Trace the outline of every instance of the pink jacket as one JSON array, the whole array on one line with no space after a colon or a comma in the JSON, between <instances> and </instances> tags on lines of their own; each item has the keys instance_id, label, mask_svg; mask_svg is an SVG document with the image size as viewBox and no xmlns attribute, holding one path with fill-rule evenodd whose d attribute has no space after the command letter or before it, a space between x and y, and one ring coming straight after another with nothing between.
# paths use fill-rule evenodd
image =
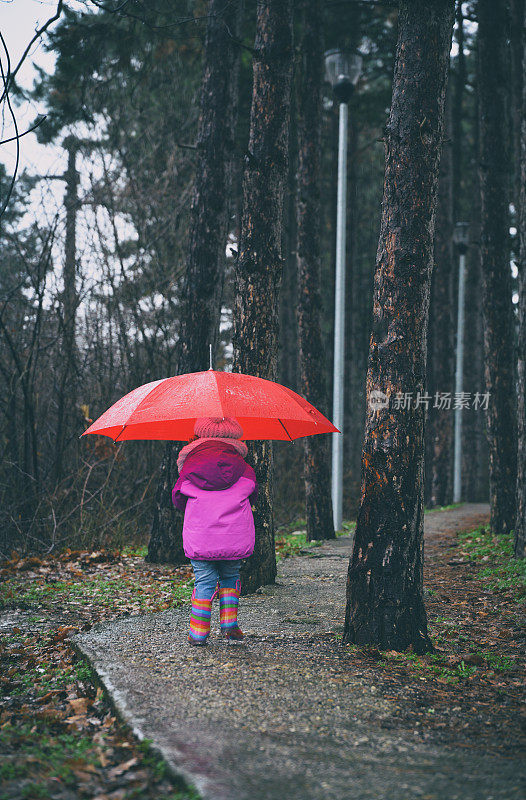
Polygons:
<instances>
[{"instance_id":1,"label":"pink jacket","mask_svg":"<svg viewBox=\"0 0 526 800\"><path fill-rule=\"evenodd\" d=\"M249 557L254 550L255 532L253 516L250 502L256 502L258 488L254 471L236 451L234 447L226 443L206 440L188 455L172 492L172 501L178 510L184 510L183 537L183 549L188 558L200 560L235 560Z\"/></svg>"}]
</instances>

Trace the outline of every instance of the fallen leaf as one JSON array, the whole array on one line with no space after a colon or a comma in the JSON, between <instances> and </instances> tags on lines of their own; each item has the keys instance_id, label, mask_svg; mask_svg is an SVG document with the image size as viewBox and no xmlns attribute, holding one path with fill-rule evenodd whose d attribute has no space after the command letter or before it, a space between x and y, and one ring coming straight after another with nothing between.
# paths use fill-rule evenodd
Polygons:
<instances>
[{"instance_id":1,"label":"fallen leaf","mask_svg":"<svg viewBox=\"0 0 526 800\"><path fill-rule=\"evenodd\" d=\"M30 570L33 567L41 566L42 562L39 558L35 557L30 557L21 560L16 564L16 569L20 571Z\"/></svg>"},{"instance_id":2,"label":"fallen leaf","mask_svg":"<svg viewBox=\"0 0 526 800\"><path fill-rule=\"evenodd\" d=\"M91 781L93 776L88 772L81 770L73 770L73 773L77 779L80 783L86 783L90 781Z\"/></svg>"},{"instance_id":3,"label":"fallen leaf","mask_svg":"<svg viewBox=\"0 0 526 800\"><path fill-rule=\"evenodd\" d=\"M47 706L44 707L37 710L33 715L34 716L41 720L49 721L60 720L64 719L66 712L53 706Z\"/></svg>"},{"instance_id":4,"label":"fallen leaf","mask_svg":"<svg viewBox=\"0 0 526 800\"><path fill-rule=\"evenodd\" d=\"M38 698L37 698L36 702L39 704L47 703L51 698L61 694L61 690L57 689L53 690L51 690L42 696Z\"/></svg>"},{"instance_id":5,"label":"fallen leaf","mask_svg":"<svg viewBox=\"0 0 526 800\"><path fill-rule=\"evenodd\" d=\"M56 643L63 642L66 637L73 631L78 631L78 627L75 625L64 625L59 628L53 637L52 641Z\"/></svg>"},{"instance_id":6,"label":"fallen leaf","mask_svg":"<svg viewBox=\"0 0 526 800\"><path fill-rule=\"evenodd\" d=\"M76 715L81 715L87 713L87 709L90 702L88 698L85 697L69 700L69 704L72 708Z\"/></svg>"},{"instance_id":7,"label":"fallen leaf","mask_svg":"<svg viewBox=\"0 0 526 800\"><path fill-rule=\"evenodd\" d=\"M72 715L74 716L67 717L64 721L66 724L71 725L79 729L81 729L85 726L86 722L86 717L83 715Z\"/></svg>"},{"instance_id":8,"label":"fallen leaf","mask_svg":"<svg viewBox=\"0 0 526 800\"><path fill-rule=\"evenodd\" d=\"M108 775L111 779L119 776L134 766L139 763L137 758L133 757L127 761L120 764L116 766L109 770Z\"/></svg>"},{"instance_id":9,"label":"fallen leaf","mask_svg":"<svg viewBox=\"0 0 526 800\"><path fill-rule=\"evenodd\" d=\"M478 654L465 654L467 655L460 656L460 660L463 660L465 664L470 665L484 665L485 661L482 655Z\"/></svg>"}]
</instances>

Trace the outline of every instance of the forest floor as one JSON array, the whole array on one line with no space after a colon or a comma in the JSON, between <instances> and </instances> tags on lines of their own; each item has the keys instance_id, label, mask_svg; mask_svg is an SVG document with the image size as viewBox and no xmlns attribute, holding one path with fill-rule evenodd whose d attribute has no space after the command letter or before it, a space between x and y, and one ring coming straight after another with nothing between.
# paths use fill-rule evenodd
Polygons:
<instances>
[{"instance_id":1,"label":"forest floor","mask_svg":"<svg viewBox=\"0 0 526 800\"><path fill-rule=\"evenodd\" d=\"M185 640L192 581L191 569L146 564L141 551L70 551L45 559L17 557L2 565L0 752L0 798L68 798L188 800L203 798L346 798L452 800L456 797L512 800L523 796L525 773L519 766L526 738L524 722L524 565L511 559L511 538L490 536L487 505L466 505L426 513L424 591L434 653L422 656L341 645L345 582L353 525L334 542L305 544L300 521L278 535L278 581L241 600L240 620L247 636L243 646L227 647L214 632L206 649L190 648Z\"/></svg>"}]
</instances>

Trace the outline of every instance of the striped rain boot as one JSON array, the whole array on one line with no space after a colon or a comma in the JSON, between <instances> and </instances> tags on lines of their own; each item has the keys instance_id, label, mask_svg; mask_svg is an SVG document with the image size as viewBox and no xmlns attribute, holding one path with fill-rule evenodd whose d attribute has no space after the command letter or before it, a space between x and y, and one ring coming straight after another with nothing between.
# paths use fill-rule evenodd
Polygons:
<instances>
[{"instance_id":1,"label":"striped rain boot","mask_svg":"<svg viewBox=\"0 0 526 800\"><path fill-rule=\"evenodd\" d=\"M192 602L188 640L190 644L201 646L205 645L210 631L212 603L212 599L199 599L195 597L195 588L192 597Z\"/></svg>"},{"instance_id":2,"label":"striped rain boot","mask_svg":"<svg viewBox=\"0 0 526 800\"><path fill-rule=\"evenodd\" d=\"M220 606L220 626L222 635L230 642L238 642L242 640L244 636L237 623L237 617L239 598L240 593L238 588L220 588L219 592Z\"/></svg>"}]
</instances>

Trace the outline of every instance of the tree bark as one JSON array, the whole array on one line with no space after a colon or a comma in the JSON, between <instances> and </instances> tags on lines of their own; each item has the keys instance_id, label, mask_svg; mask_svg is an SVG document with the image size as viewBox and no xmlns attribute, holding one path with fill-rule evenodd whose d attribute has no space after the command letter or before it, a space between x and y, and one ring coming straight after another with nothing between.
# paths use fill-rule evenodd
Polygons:
<instances>
[{"instance_id":1,"label":"tree bark","mask_svg":"<svg viewBox=\"0 0 526 800\"><path fill-rule=\"evenodd\" d=\"M267 0L258 4L253 71L253 89L249 141L243 180L243 210L239 254L235 271L235 286L233 342L233 370L275 381L277 368L278 300L283 266L282 243L284 187L287 178L289 117L293 52L291 0ZM255 470L259 491L254 513L256 529L256 541L254 553L243 566L241 574L242 589L245 594L274 581L276 572L273 509L273 442L249 442L249 460Z\"/></svg>"},{"instance_id":2,"label":"tree bark","mask_svg":"<svg viewBox=\"0 0 526 800\"><path fill-rule=\"evenodd\" d=\"M296 312L298 291L297 282L297 265L296 250L297 240L296 202L298 159L297 146L297 136L295 100L295 93L291 86L291 101L289 135L289 161L288 174L284 197L284 217L286 221L282 238L285 254L283 266L283 273L280 290L279 307L278 375L279 382L298 392L298 342ZM290 447L286 445L288 452Z\"/></svg>"},{"instance_id":3,"label":"tree bark","mask_svg":"<svg viewBox=\"0 0 526 800\"><path fill-rule=\"evenodd\" d=\"M477 168L480 137L478 108L479 102L478 89L475 83L473 98L473 139L470 162L475 167L470 170L471 177L470 194L470 238L471 244L467 254L465 321L465 330L470 332L465 338L465 380L466 390L474 397L476 392L484 393L484 323L482 311L482 277L480 241L481 237L480 184L480 174ZM472 406L463 413L463 437L470 445L464 450L462 464L463 483L466 500L470 502L486 502L489 496L489 461L486 428L486 416L483 409ZM456 296L458 285L454 287Z\"/></svg>"},{"instance_id":4,"label":"tree bark","mask_svg":"<svg viewBox=\"0 0 526 800\"><path fill-rule=\"evenodd\" d=\"M481 186L481 253L482 257L485 369L486 390L489 394L487 424L490 455L490 526L495 534L508 533L513 529L515 522L515 506L517 451L517 421L516 417L509 234L509 212L510 190L509 159L510 153L508 87L510 83L507 54L507 0L478 0L478 71L480 134L479 166Z\"/></svg>"},{"instance_id":5,"label":"tree bark","mask_svg":"<svg viewBox=\"0 0 526 800\"><path fill-rule=\"evenodd\" d=\"M57 485L62 478L64 450L66 445L68 423L73 419L76 400L76 372L77 366L75 334L76 330L76 314L78 303L76 288L76 220L78 208L78 191L79 177L76 165L78 142L74 137L67 137L63 145L68 153L68 167L63 177L66 183L65 199L66 223L65 257L64 256L62 307L63 314L62 325L62 361L59 391L57 401L57 423L55 445L54 479Z\"/></svg>"},{"instance_id":6,"label":"tree bark","mask_svg":"<svg viewBox=\"0 0 526 800\"><path fill-rule=\"evenodd\" d=\"M520 147L516 167L520 172L520 187L518 225L519 245L518 273L519 291L518 309L519 319L518 346L518 398L517 407L518 429L516 507L514 553L516 558L526 558L526 32L526 7L525 5L522 29L522 112L520 118Z\"/></svg>"},{"instance_id":7,"label":"tree bark","mask_svg":"<svg viewBox=\"0 0 526 800\"><path fill-rule=\"evenodd\" d=\"M432 398L429 404L427 420L430 430L429 442L431 446L430 506L448 505L452 500L452 469L453 415L452 408L439 408L440 394L454 391L454 332L456 325L452 292L453 260L452 234L453 230L452 159L451 134L451 92L447 91L445 106L444 140L441 153L434 249L434 259L430 311L430 345L431 355L428 382L428 391ZM437 405L434 399L438 391Z\"/></svg>"},{"instance_id":8,"label":"tree bark","mask_svg":"<svg viewBox=\"0 0 526 800\"><path fill-rule=\"evenodd\" d=\"M427 325L432 264L433 235L443 123L443 111L454 10L453 0L401 0L399 13L398 35L390 115L386 130L386 163L382 220L375 277L373 319L367 378L367 421L362 463L361 501L347 582L347 602L343 641L401 650L410 646L418 653L432 650L423 598L423 508L424 404L416 399L423 396L425 384ZM409 407L398 407L397 396L402 397L411 392ZM376 406L373 393L382 400Z\"/></svg>"},{"instance_id":9,"label":"tree bark","mask_svg":"<svg viewBox=\"0 0 526 800\"><path fill-rule=\"evenodd\" d=\"M278 306L279 310L278 364L277 368L278 382L298 392L299 346L296 313L298 302L297 269L296 194L298 161L297 144L297 133L294 82L293 78L291 90L291 100L289 134L289 162L287 180L284 196L284 230L282 239L284 251L283 272ZM303 468L303 444L301 440L296 442L277 442L273 445L274 469L276 475L287 475L287 480L276 484L274 496L274 510L276 519L281 518L284 522L305 515Z\"/></svg>"},{"instance_id":10,"label":"tree bark","mask_svg":"<svg viewBox=\"0 0 526 800\"><path fill-rule=\"evenodd\" d=\"M520 161L521 157L521 133L523 114L522 102L524 71L523 58L525 31L524 24L526 0L511 0L511 31L510 35L511 43L512 91L513 100L511 114L511 137L513 152L514 173L513 178L513 199L516 209L516 219L519 220L520 211L521 173Z\"/></svg>"},{"instance_id":11,"label":"tree bark","mask_svg":"<svg viewBox=\"0 0 526 800\"><path fill-rule=\"evenodd\" d=\"M305 0L302 10L302 59L298 97L298 147L299 153L297 207L298 329L301 383L300 393L304 396L326 415L328 403L323 362L319 355L323 352L320 322L321 301L320 292L320 196L321 100L323 43L322 39L323 15L319 0ZM310 436L304 438L304 474L306 498L307 541L335 538L332 514L330 471L329 435Z\"/></svg>"},{"instance_id":12,"label":"tree bark","mask_svg":"<svg viewBox=\"0 0 526 800\"><path fill-rule=\"evenodd\" d=\"M456 69L453 78L451 89L451 101L452 105L451 122L452 148L452 191L453 223L460 221L460 206L462 196L463 146L462 124L464 119L463 106L463 99L466 80L466 67L464 49L464 35L462 2L458 2L456 12L456 38L458 46L458 54L456 60Z\"/></svg>"},{"instance_id":13,"label":"tree bark","mask_svg":"<svg viewBox=\"0 0 526 800\"><path fill-rule=\"evenodd\" d=\"M206 370L209 365L209 343L214 354L218 345L221 304L223 288L230 203L238 97L239 47L236 42L242 11L241 0L209 0L204 66L198 129L196 179L192 204L188 255L180 305L180 325L177 346L177 374ZM171 499L171 492L176 479L176 461L182 445L169 442L166 446L157 489L147 561L164 563L184 563L185 559L182 544L182 515L174 510Z\"/></svg>"}]
</instances>

